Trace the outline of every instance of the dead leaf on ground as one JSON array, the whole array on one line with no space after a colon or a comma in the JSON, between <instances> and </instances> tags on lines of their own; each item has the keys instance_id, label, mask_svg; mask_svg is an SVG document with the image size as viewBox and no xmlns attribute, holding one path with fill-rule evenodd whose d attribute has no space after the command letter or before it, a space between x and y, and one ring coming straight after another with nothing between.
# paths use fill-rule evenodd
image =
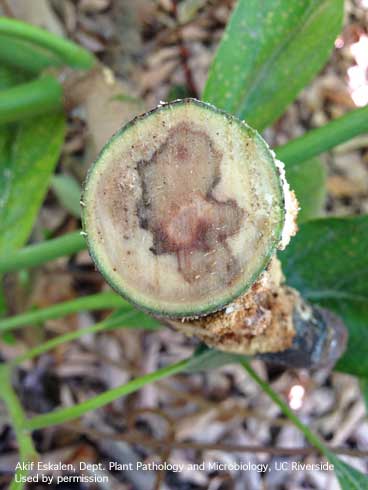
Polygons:
<instances>
[{"instance_id":1,"label":"dead leaf on ground","mask_svg":"<svg viewBox=\"0 0 368 490\"><path fill-rule=\"evenodd\" d=\"M92 159L96 156L110 137L121 127L137 115L145 110L144 104L135 94L132 88L127 84L120 80L116 79L112 71L105 67L100 66L83 77L71 77L65 86L66 96L66 104L72 106L81 105L85 108L88 131L92 144Z\"/></svg>"},{"instance_id":2,"label":"dead leaf on ground","mask_svg":"<svg viewBox=\"0 0 368 490\"><path fill-rule=\"evenodd\" d=\"M53 33L60 36L64 36L65 32L64 28L51 7L48 0L38 0L34 1L26 0L8 0L7 3L13 15L17 18L37 26L44 28Z\"/></svg>"}]
</instances>

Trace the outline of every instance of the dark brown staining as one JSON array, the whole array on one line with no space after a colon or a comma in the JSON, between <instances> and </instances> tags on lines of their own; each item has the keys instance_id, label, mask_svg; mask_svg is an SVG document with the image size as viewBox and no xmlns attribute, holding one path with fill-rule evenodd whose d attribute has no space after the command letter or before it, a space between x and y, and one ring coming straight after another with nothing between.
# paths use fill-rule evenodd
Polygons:
<instances>
[{"instance_id":1,"label":"dark brown staining","mask_svg":"<svg viewBox=\"0 0 368 490\"><path fill-rule=\"evenodd\" d=\"M150 161L140 161L137 168L142 184L142 198L138 205L138 215L141 228L151 231L153 238L153 246L151 250L156 255L175 254L178 262L178 268L186 281L191 283L212 273L222 274L224 283L229 285L239 272L239 266L226 244L226 239L239 231L245 214L235 201L230 199L225 202L220 202L214 197L213 192L221 177L220 166L222 155L215 147L214 143L203 130L193 129L193 125L181 123L171 130L167 139L155 153Z\"/></svg>"}]
</instances>

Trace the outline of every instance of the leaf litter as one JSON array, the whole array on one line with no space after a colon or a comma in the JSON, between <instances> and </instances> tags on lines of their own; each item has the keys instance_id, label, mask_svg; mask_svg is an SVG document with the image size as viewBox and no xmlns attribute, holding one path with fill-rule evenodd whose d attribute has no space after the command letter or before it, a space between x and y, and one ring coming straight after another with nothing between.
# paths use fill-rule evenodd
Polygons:
<instances>
[{"instance_id":1,"label":"leaf litter","mask_svg":"<svg viewBox=\"0 0 368 490\"><path fill-rule=\"evenodd\" d=\"M108 0L50 1L40 2L37 21L53 32L64 32L99 55L102 66L86 80L77 80L72 98L67 138L58 172L72 175L81 182L91 159L110 135L126 120L183 90L202 90L209 65L232 6L232 1L201 1L185 0L176 19L172 0L112 2ZM231 463L242 461L261 463L280 461L280 456L270 453L242 452L248 446L305 448L302 436L239 366L227 365L214 371L176 376L146 387L137 393L116 401L75 424L42 430L36 439L43 459L74 462L81 459L91 461L168 461L182 463L221 461ZM15 382L30 413L40 413L58 404L68 406L123 383L135 376L191 354L194 343L173 331L165 329L157 333L119 330L86 337L41 356L38 361L25 363ZM298 415L325 439L346 449L366 450L368 443L368 424L356 379L339 373L288 371L267 367L258 360L254 368L286 397L294 386L302 386L306 392ZM329 64L273 127L264 132L270 145L278 145L347 112L355 106L348 75L349 68L360 65L352 47L368 30L368 9L358 0L347 2L345 26ZM264 476L254 472L219 473L185 471L181 473L120 472L112 474L109 488L120 490L131 488L220 489L226 488L257 490L264 484L269 490L310 488L331 490L339 488L335 478L326 472L279 472ZM71 259L58 259L27 278L33 294L26 285L11 285L20 297L18 308L47 306L59 301L102 290L105 286L86 253L82 252ZM368 212L368 139L360 137L321 157L328 170L328 196L325 214L344 215ZM6 344L2 350L3 360L42 339L89 325L102 319L103 313L79 313L62 320L47 321L35 337L33 327L17 335L18 344ZM79 229L78 219L66 212L50 191L33 234L40 235L45 228L55 234ZM14 441L6 429L7 421L1 416L1 474L8 475L15 460ZM34 22L34 2L7 0L9 10L24 20ZM364 472L368 469L364 459L344 456L348 462ZM321 461L317 454L300 455L296 452L292 458L312 462ZM46 379L50 376L55 381L53 391ZM188 87L188 68L192 75L192 87ZM109 117L103 110L107 103L110 107ZM128 95L119 100L110 95ZM197 450L195 442L205 445ZM29 402L37 395L37 404Z\"/></svg>"}]
</instances>

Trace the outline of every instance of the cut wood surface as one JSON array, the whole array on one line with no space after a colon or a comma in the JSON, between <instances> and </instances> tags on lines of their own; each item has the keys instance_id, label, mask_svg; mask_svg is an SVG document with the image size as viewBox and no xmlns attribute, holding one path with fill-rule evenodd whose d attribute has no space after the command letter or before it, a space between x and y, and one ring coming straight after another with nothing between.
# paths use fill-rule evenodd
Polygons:
<instances>
[{"instance_id":1,"label":"cut wood surface","mask_svg":"<svg viewBox=\"0 0 368 490\"><path fill-rule=\"evenodd\" d=\"M106 146L89 173L84 194L84 225L91 254L101 272L114 288L137 305L158 315L177 317L197 316L218 310L248 289L265 268L280 242L284 221L284 198L280 176L272 154L260 136L245 124L207 104L189 99L161 106L135 119L114 136Z\"/></svg>"}]
</instances>

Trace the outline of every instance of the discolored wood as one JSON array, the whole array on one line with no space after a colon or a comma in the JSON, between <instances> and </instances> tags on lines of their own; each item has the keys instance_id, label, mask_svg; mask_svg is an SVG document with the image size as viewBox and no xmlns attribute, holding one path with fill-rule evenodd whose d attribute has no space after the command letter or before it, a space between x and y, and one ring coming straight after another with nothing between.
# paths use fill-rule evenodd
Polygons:
<instances>
[{"instance_id":1,"label":"discolored wood","mask_svg":"<svg viewBox=\"0 0 368 490\"><path fill-rule=\"evenodd\" d=\"M229 285L239 271L239 265L226 244L226 239L239 232L245 213L233 199L219 201L214 194L214 188L221 179L220 163L223 155L215 149L214 143L204 131L192 129L188 123L181 123L169 131L168 137L149 161L138 162L138 174L141 180L142 198L138 204L138 214L141 227L152 233L153 243L151 250L155 255L169 254L175 256L177 263L177 269L185 281L190 284L214 272L220 273L224 286ZM215 269L216 261L220 264ZM199 162L207 162L201 166Z\"/></svg>"},{"instance_id":2,"label":"discolored wood","mask_svg":"<svg viewBox=\"0 0 368 490\"><path fill-rule=\"evenodd\" d=\"M115 289L139 306L158 315L177 317L197 316L218 310L249 288L266 266L280 241L284 220L284 202L279 173L271 153L258 134L236 119L208 105L190 99L166 105L136 119L113 137L91 169L84 192L84 225L91 254L100 270Z\"/></svg>"}]
</instances>

